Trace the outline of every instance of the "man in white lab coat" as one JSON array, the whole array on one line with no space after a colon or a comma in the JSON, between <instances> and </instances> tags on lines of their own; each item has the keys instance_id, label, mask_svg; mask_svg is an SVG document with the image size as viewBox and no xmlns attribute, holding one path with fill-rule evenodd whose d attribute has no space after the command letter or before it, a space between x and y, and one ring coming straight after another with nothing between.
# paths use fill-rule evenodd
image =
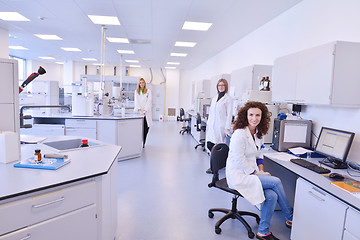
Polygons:
<instances>
[{"instance_id":1,"label":"man in white lab coat","mask_svg":"<svg viewBox=\"0 0 360 240\"><path fill-rule=\"evenodd\" d=\"M214 145L218 143L225 143L225 139L226 135L230 135L230 131L232 119L232 110L233 102L231 97L228 93L228 83L226 79L220 79L216 86L218 94L212 99L210 107L209 115L206 128L206 140L207 148L211 151ZM211 169L209 169L205 172L211 173Z\"/></svg>"}]
</instances>

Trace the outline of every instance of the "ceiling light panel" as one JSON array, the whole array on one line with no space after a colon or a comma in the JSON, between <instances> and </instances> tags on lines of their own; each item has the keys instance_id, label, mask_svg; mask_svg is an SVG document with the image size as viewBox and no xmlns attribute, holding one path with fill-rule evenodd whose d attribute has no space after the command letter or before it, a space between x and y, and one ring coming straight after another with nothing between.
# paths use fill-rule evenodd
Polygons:
<instances>
[{"instance_id":1,"label":"ceiling light panel","mask_svg":"<svg viewBox=\"0 0 360 240\"><path fill-rule=\"evenodd\" d=\"M22 46L9 46L10 49L17 50L27 50L29 49Z\"/></svg>"},{"instance_id":2,"label":"ceiling light panel","mask_svg":"<svg viewBox=\"0 0 360 240\"><path fill-rule=\"evenodd\" d=\"M63 65L65 63L63 62L54 62L57 64Z\"/></svg>"},{"instance_id":3,"label":"ceiling light panel","mask_svg":"<svg viewBox=\"0 0 360 240\"><path fill-rule=\"evenodd\" d=\"M118 53L123 54L135 54L133 50L117 50Z\"/></svg>"},{"instance_id":4,"label":"ceiling light panel","mask_svg":"<svg viewBox=\"0 0 360 240\"><path fill-rule=\"evenodd\" d=\"M176 69L176 67L164 67L167 69Z\"/></svg>"},{"instance_id":5,"label":"ceiling light panel","mask_svg":"<svg viewBox=\"0 0 360 240\"><path fill-rule=\"evenodd\" d=\"M176 43L175 41L175 46L182 47L193 47L198 43L194 42L183 42L177 41Z\"/></svg>"},{"instance_id":6,"label":"ceiling light panel","mask_svg":"<svg viewBox=\"0 0 360 240\"><path fill-rule=\"evenodd\" d=\"M139 65L129 65L129 67L138 68L142 67Z\"/></svg>"},{"instance_id":7,"label":"ceiling light panel","mask_svg":"<svg viewBox=\"0 0 360 240\"><path fill-rule=\"evenodd\" d=\"M41 57L43 56L39 57L39 58L48 60L52 60L56 58L52 57Z\"/></svg>"},{"instance_id":8,"label":"ceiling light panel","mask_svg":"<svg viewBox=\"0 0 360 240\"><path fill-rule=\"evenodd\" d=\"M17 12L0 12L0 19L4 20L5 21L31 21L25 17Z\"/></svg>"},{"instance_id":9,"label":"ceiling light panel","mask_svg":"<svg viewBox=\"0 0 360 240\"><path fill-rule=\"evenodd\" d=\"M139 60L125 60L126 62L131 63L139 63Z\"/></svg>"},{"instance_id":10,"label":"ceiling light panel","mask_svg":"<svg viewBox=\"0 0 360 240\"><path fill-rule=\"evenodd\" d=\"M178 62L167 62L168 65L180 65L180 63Z\"/></svg>"},{"instance_id":11,"label":"ceiling light panel","mask_svg":"<svg viewBox=\"0 0 360 240\"><path fill-rule=\"evenodd\" d=\"M207 31L212 25L212 23L200 22L195 22L185 21L182 28L184 30L192 30L203 31Z\"/></svg>"},{"instance_id":12,"label":"ceiling light panel","mask_svg":"<svg viewBox=\"0 0 360 240\"><path fill-rule=\"evenodd\" d=\"M33 34L36 36L44 40L62 40L62 38L58 37L60 36L55 35L39 34Z\"/></svg>"},{"instance_id":13,"label":"ceiling light panel","mask_svg":"<svg viewBox=\"0 0 360 240\"><path fill-rule=\"evenodd\" d=\"M117 17L113 16L107 16L91 15L87 15L94 24L109 25L120 25L120 23Z\"/></svg>"},{"instance_id":14,"label":"ceiling light panel","mask_svg":"<svg viewBox=\"0 0 360 240\"><path fill-rule=\"evenodd\" d=\"M83 60L88 61L97 61L97 59L93 58L82 58Z\"/></svg>"},{"instance_id":15,"label":"ceiling light panel","mask_svg":"<svg viewBox=\"0 0 360 240\"><path fill-rule=\"evenodd\" d=\"M129 43L129 40L126 38L121 38L107 37L107 39L109 42L118 43Z\"/></svg>"},{"instance_id":16,"label":"ceiling light panel","mask_svg":"<svg viewBox=\"0 0 360 240\"><path fill-rule=\"evenodd\" d=\"M63 47L60 48L63 49L65 51L80 52L82 51L78 48Z\"/></svg>"},{"instance_id":17,"label":"ceiling light panel","mask_svg":"<svg viewBox=\"0 0 360 240\"><path fill-rule=\"evenodd\" d=\"M187 55L187 53L171 53L170 56L181 57L186 57Z\"/></svg>"}]
</instances>

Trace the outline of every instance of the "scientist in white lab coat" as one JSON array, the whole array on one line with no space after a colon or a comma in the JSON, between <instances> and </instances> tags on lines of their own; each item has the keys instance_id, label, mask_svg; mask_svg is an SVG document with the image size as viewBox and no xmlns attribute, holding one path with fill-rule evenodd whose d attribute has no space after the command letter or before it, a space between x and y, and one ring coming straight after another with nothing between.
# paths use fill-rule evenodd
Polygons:
<instances>
[{"instance_id":1,"label":"scientist in white lab coat","mask_svg":"<svg viewBox=\"0 0 360 240\"><path fill-rule=\"evenodd\" d=\"M146 83L144 79L140 78L136 89L134 95L134 111L144 115L143 139L143 148L145 145L146 139L149 129L152 125L152 109L151 111L152 103L152 97L151 90L147 88L146 87Z\"/></svg>"},{"instance_id":2,"label":"scientist in white lab coat","mask_svg":"<svg viewBox=\"0 0 360 240\"><path fill-rule=\"evenodd\" d=\"M233 101L231 97L228 93L228 83L226 79L221 79L217 82L217 86L216 86L218 94L212 99L209 112L209 116L207 121L206 130L206 141L207 147L210 152L215 144L220 143L225 143L226 139L225 140L226 135L230 135L230 131L232 119L232 111ZM206 172L208 173L212 173L210 167Z\"/></svg>"},{"instance_id":3,"label":"scientist in white lab coat","mask_svg":"<svg viewBox=\"0 0 360 240\"><path fill-rule=\"evenodd\" d=\"M293 210L289 204L285 194L281 180L279 178L272 176L268 173L264 172L264 163L261 151L264 142L263 137L267 132L269 127L270 119L271 114L263 103L257 102L248 102L240 109L234 124L234 132L231 137L228 157L226 167L226 176L229 187L235 189L246 199L252 204L255 205L263 203L258 231L256 235L256 239L274 240L278 239L269 230L271 219L275 208L277 202L281 208L285 218L285 225L291 229L292 224Z\"/></svg>"}]
</instances>

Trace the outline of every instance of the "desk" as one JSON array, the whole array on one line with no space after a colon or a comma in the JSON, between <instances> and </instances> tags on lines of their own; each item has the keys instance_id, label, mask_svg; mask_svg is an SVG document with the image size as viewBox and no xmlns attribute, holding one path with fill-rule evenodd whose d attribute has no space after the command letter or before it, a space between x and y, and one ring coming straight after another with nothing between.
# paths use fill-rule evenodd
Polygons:
<instances>
[{"instance_id":1,"label":"desk","mask_svg":"<svg viewBox=\"0 0 360 240\"><path fill-rule=\"evenodd\" d=\"M330 184L330 179L288 161L283 161L272 158L264 154L265 170L271 172L272 175L279 177L282 181L286 193L290 203L294 206L294 213L293 226L291 236L291 240L316 239L332 239L337 240L341 239L346 240L360 239L360 231L358 227L360 220L360 198L346 192ZM346 170L335 170L331 169L332 171L347 175ZM311 159L315 162L319 159ZM360 178L355 178L356 180L360 180Z\"/></svg>"}]
</instances>

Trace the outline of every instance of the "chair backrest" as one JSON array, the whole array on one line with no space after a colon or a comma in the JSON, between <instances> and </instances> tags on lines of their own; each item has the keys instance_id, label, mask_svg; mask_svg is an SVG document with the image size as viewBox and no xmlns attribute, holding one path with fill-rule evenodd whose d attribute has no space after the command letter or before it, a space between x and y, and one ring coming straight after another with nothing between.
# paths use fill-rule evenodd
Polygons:
<instances>
[{"instance_id":1,"label":"chair backrest","mask_svg":"<svg viewBox=\"0 0 360 240\"><path fill-rule=\"evenodd\" d=\"M201 121L202 123L201 119L201 115L198 113L197 112L196 119L196 129L197 131L201 131Z\"/></svg>"},{"instance_id":2,"label":"chair backrest","mask_svg":"<svg viewBox=\"0 0 360 240\"><path fill-rule=\"evenodd\" d=\"M228 156L229 148L225 143L219 143L215 145L214 146L211 151L210 164L211 170L214 172L212 173L217 173L218 171L226 166L226 161Z\"/></svg>"},{"instance_id":3,"label":"chair backrest","mask_svg":"<svg viewBox=\"0 0 360 240\"><path fill-rule=\"evenodd\" d=\"M179 118L180 116L180 121L182 121L184 117L185 113L184 109L182 108L180 108L180 114Z\"/></svg>"}]
</instances>

